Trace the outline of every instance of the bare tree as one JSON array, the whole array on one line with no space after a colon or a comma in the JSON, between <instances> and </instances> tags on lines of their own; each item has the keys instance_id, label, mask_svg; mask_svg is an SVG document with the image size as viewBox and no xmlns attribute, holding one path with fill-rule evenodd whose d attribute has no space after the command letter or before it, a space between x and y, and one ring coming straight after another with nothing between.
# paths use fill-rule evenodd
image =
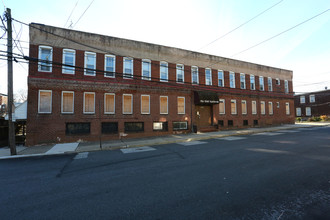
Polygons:
<instances>
[{"instance_id":1,"label":"bare tree","mask_svg":"<svg viewBox=\"0 0 330 220\"><path fill-rule=\"evenodd\" d=\"M14 102L17 103L21 103L27 100L27 90L23 89L19 89L14 95Z\"/></svg>"}]
</instances>

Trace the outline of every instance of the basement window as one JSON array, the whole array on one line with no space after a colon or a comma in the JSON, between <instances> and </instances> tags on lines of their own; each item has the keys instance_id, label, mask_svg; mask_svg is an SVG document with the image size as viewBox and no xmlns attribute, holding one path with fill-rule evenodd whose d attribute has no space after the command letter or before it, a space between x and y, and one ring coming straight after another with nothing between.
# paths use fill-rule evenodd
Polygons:
<instances>
[{"instance_id":1,"label":"basement window","mask_svg":"<svg viewBox=\"0 0 330 220\"><path fill-rule=\"evenodd\" d=\"M189 123L186 122L173 122L173 130L187 130L188 128L187 124Z\"/></svg>"},{"instance_id":2,"label":"basement window","mask_svg":"<svg viewBox=\"0 0 330 220\"><path fill-rule=\"evenodd\" d=\"M153 122L153 130L156 131L168 131L168 122Z\"/></svg>"},{"instance_id":3,"label":"basement window","mask_svg":"<svg viewBox=\"0 0 330 220\"><path fill-rule=\"evenodd\" d=\"M102 134L117 134L118 132L118 123L116 122L102 122L101 126L102 130Z\"/></svg>"},{"instance_id":4,"label":"basement window","mask_svg":"<svg viewBox=\"0 0 330 220\"><path fill-rule=\"evenodd\" d=\"M144 122L125 122L124 125L125 132L143 132L144 130Z\"/></svg>"},{"instance_id":5,"label":"basement window","mask_svg":"<svg viewBox=\"0 0 330 220\"><path fill-rule=\"evenodd\" d=\"M66 135L71 135L90 134L90 123L66 123Z\"/></svg>"}]
</instances>

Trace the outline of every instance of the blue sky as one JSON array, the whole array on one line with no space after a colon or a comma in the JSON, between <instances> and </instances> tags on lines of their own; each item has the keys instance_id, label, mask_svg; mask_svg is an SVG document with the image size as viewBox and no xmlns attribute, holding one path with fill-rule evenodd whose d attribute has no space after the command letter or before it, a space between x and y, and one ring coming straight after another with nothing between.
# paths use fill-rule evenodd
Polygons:
<instances>
[{"instance_id":1,"label":"blue sky","mask_svg":"<svg viewBox=\"0 0 330 220\"><path fill-rule=\"evenodd\" d=\"M84 31L147 42L186 49L285 69L293 70L294 76L293 80L295 92L306 92L323 90L326 86L330 87L330 0L324 0L201 0L175 0L160 1L142 0L138 1L130 0L64 0L51 1L39 0L2 0L0 6L4 12L4 5L12 10L12 17L26 23L33 22L67 28L71 25L76 30ZM27 87L27 64L14 64L14 91ZM14 22L14 29L21 34L14 33L14 38L20 40L25 54L28 55L28 28ZM7 76L6 61L0 59L0 93L7 93ZM276 35L326 10L327 12L281 35L258 46L241 53L240 52ZM231 33L209 45L208 44L244 23L274 5L274 7ZM6 50L6 41L2 39L0 43L1 50ZM20 52L15 48L15 52Z\"/></svg>"}]
</instances>

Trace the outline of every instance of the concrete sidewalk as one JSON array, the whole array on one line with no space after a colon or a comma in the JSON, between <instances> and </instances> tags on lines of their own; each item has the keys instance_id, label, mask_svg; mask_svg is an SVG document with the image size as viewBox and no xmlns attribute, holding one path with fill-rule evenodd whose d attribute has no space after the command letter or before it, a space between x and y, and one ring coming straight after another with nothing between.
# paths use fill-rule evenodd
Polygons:
<instances>
[{"instance_id":1,"label":"concrete sidewalk","mask_svg":"<svg viewBox=\"0 0 330 220\"><path fill-rule=\"evenodd\" d=\"M254 134L256 133L271 132L283 130L323 126L330 126L330 123L297 123L295 124L291 124L279 126L258 128L252 128L233 130L221 131L202 133L195 133L152 137L144 138L136 138L132 139L126 138L122 140L103 141L100 148L100 142L65 143L61 144L41 145L37 146L17 148L18 155L10 156L10 148L0 148L0 159L27 157L64 154L71 153L86 152L104 150L112 150L131 147L151 146L156 145L184 142L202 140L214 138L218 138L230 136Z\"/></svg>"}]
</instances>

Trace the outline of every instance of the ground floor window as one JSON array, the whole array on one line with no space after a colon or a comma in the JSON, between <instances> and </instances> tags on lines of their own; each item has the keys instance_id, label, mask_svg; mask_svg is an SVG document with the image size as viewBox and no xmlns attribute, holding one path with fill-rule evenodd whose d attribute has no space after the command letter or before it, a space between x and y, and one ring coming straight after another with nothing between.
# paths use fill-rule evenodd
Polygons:
<instances>
[{"instance_id":1,"label":"ground floor window","mask_svg":"<svg viewBox=\"0 0 330 220\"><path fill-rule=\"evenodd\" d=\"M248 120L243 120L243 126L248 126Z\"/></svg>"},{"instance_id":2,"label":"ground floor window","mask_svg":"<svg viewBox=\"0 0 330 220\"><path fill-rule=\"evenodd\" d=\"M228 126L233 126L233 120L228 120Z\"/></svg>"},{"instance_id":3,"label":"ground floor window","mask_svg":"<svg viewBox=\"0 0 330 220\"><path fill-rule=\"evenodd\" d=\"M187 127L188 123L186 122L173 122L173 130L184 130L188 129L188 125Z\"/></svg>"},{"instance_id":4,"label":"ground floor window","mask_svg":"<svg viewBox=\"0 0 330 220\"><path fill-rule=\"evenodd\" d=\"M218 125L221 127L225 126L224 125L224 121L222 120L218 120Z\"/></svg>"},{"instance_id":5,"label":"ground floor window","mask_svg":"<svg viewBox=\"0 0 330 220\"><path fill-rule=\"evenodd\" d=\"M254 123L254 126L258 125L258 120L254 120L253 125Z\"/></svg>"},{"instance_id":6,"label":"ground floor window","mask_svg":"<svg viewBox=\"0 0 330 220\"><path fill-rule=\"evenodd\" d=\"M101 126L102 130L102 134L117 134L118 132L118 123L116 122L102 122Z\"/></svg>"},{"instance_id":7,"label":"ground floor window","mask_svg":"<svg viewBox=\"0 0 330 220\"><path fill-rule=\"evenodd\" d=\"M66 134L68 135L85 134L90 134L90 123L66 123Z\"/></svg>"},{"instance_id":8,"label":"ground floor window","mask_svg":"<svg viewBox=\"0 0 330 220\"><path fill-rule=\"evenodd\" d=\"M153 130L156 131L168 131L168 122L153 122Z\"/></svg>"},{"instance_id":9,"label":"ground floor window","mask_svg":"<svg viewBox=\"0 0 330 220\"><path fill-rule=\"evenodd\" d=\"M125 122L124 125L125 132L143 132L144 130L144 122Z\"/></svg>"}]
</instances>

